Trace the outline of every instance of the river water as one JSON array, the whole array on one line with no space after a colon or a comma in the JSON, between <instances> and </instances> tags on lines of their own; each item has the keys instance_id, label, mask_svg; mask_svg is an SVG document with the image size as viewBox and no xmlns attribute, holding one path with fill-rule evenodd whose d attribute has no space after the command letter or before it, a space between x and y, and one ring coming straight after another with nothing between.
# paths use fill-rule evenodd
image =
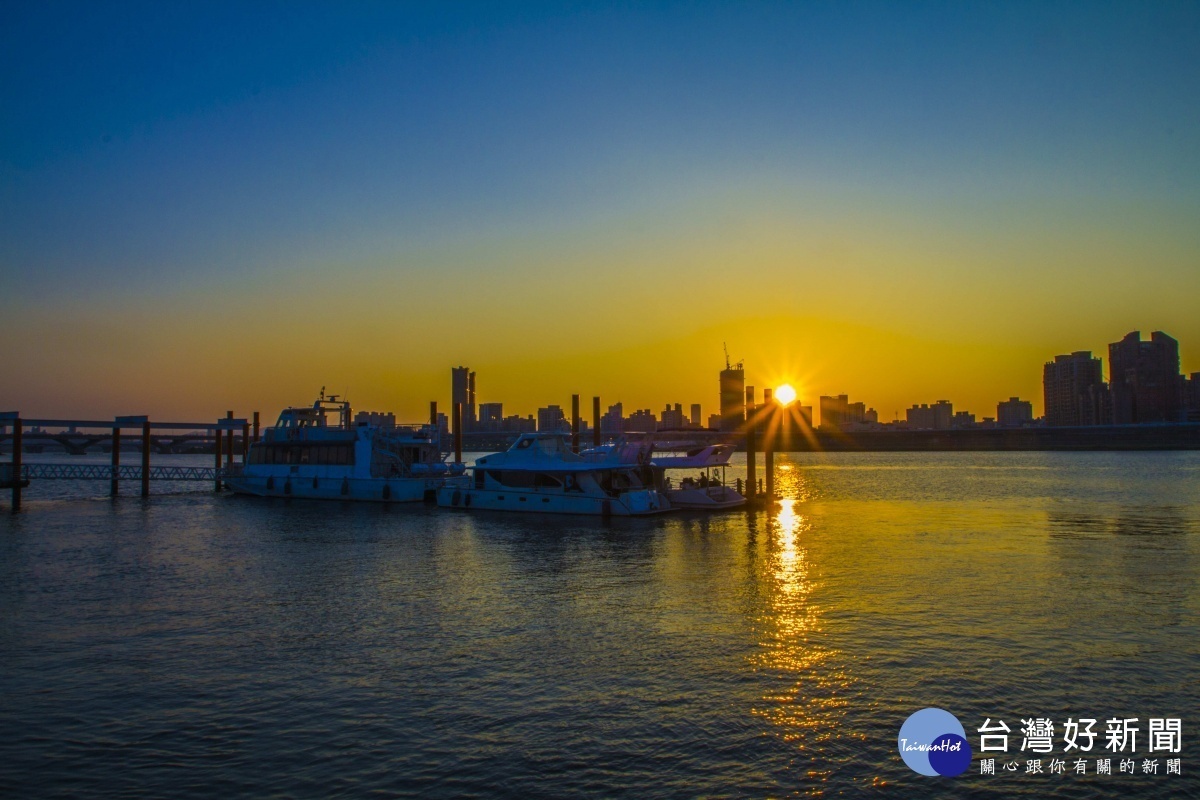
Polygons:
<instances>
[{"instance_id":1,"label":"river water","mask_svg":"<svg viewBox=\"0 0 1200 800\"><path fill-rule=\"evenodd\" d=\"M770 511L610 520L216 496L208 486L155 485L155 497L108 499L101 484L35 484L19 515L0 510L0 795L24 797L398 796L561 797L1060 796L1069 797L1200 797L1200 589L1200 453L839 453L778 456L780 505ZM919 776L900 759L896 739L907 716L926 707L944 708L960 719L975 757L958 777ZM1023 718L1053 721L1052 753L1021 751ZM1065 721L1098 719L1092 751L1065 750ZM1120 753L1104 746L1107 719L1136 719L1137 739ZM985 719L1010 726L1008 752L979 752ZM1150 723L1180 719L1179 753L1167 737L1151 752ZM1101 758L1111 758L1112 775L1095 774Z\"/></svg>"}]
</instances>

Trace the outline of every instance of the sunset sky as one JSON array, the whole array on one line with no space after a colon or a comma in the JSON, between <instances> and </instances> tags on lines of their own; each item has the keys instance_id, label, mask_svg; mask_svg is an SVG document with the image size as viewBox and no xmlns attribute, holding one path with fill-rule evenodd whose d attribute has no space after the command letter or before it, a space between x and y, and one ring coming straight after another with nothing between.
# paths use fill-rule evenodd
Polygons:
<instances>
[{"instance_id":1,"label":"sunset sky","mask_svg":"<svg viewBox=\"0 0 1200 800\"><path fill-rule=\"evenodd\" d=\"M1012 394L1031 400L1041 414L1041 365L1058 353L1089 349L1099 355L1130 330L1162 330L1179 339L1184 371L1200 371L1200 3L785 3L519 4L97 3L4 2L0 11L0 408L32 416L136 414L201 419L310 402L323 384L363 407L420 420L432 399L449 403L451 366L466 364L478 372L478 399L524 415L578 393L635 408L697 402L715 412L723 341L757 387L790 380L808 405L820 394L848 393L889 420L912 404L944 399L984 417Z\"/></svg>"}]
</instances>

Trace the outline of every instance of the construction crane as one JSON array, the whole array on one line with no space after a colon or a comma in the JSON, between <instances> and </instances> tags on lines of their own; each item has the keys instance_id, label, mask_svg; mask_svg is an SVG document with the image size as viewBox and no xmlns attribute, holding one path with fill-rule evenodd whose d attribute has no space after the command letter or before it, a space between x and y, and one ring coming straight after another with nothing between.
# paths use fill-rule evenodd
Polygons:
<instances>
[{"instance_id":1,"label":"construction crane","mask_svg":"<svg viewBox=\"0 0 1200 800\"><path fill-rule=\"evenodd\" d=\"M732 365L729 356L727 345L724 341L723 346L727 371L734 369L743 369L743 362L739 361L736 365Z\"/></svg>"}]
</instances>

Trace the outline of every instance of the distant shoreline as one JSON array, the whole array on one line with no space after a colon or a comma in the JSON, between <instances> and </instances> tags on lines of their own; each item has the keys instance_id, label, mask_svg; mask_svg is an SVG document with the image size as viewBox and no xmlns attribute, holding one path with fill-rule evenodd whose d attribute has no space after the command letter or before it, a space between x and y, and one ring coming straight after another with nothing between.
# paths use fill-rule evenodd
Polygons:
<instances>
[{"instance_id":1,"label":"distant shoreline","mask_svg":"<svg viewBox=\"0 0 1200 800\"><path fill-rule=\"evenodd\" d=\"M1200 450L1200 423L1173 423L1169 424L1067 427L989 428L938 430L897 430L838 432L823 430L811 431L806 435L794 430L789 436L778 435L774 442L775 452L889 452L988 451L1151 451ZM745 436L704 430L659 431L655 436L659 439L708 443L718 441L734 443L739 451L745 451ZM517 435L470 433L464 435L463 449L470 452L493 451L506 448ZM588 431L580 434L580 445L585 448L592 446L592 433ZM765 444L760 435L755 450L761 453Z\"/></svg>"},{"instance_id":2,"label":"distant shoreline","mask_svg":"<svg viewBox=\"0 0 1200 800\"><path fill-rule=\"evenodd\" d=\"M1179 424L1067 427L1009 428L942 430L839 432L816 431L812 440L793 434L791 443L777 441L777 447L799 452L894 451L1109 451L1200 450L1200 422Z\"/></svg>"}]
</instances>

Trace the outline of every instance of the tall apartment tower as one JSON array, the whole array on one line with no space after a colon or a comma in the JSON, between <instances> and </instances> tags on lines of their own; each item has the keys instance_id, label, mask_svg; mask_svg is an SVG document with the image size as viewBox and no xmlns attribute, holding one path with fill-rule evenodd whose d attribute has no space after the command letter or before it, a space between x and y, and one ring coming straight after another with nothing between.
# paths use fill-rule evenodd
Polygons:
<instances>
[{"instance_id":1,"label":"tall apartment tower","mask_svg":"<svg viewBox=\"0 0 1200 800\"><path fill-rule=\"evenodd\" d=\"M1107 388L1103 382L1101 359L1093 357L1090 351L1077 351L1067 355L1059 355L1044 365L1043 382L1046 423L1051 426L1072 426L1106 424L1111 421L1110 407Z\"/></svg>"},{"instance_id":2,"label":"tall apartment tower","mask_svg":"<svg viewBox=\"0 0 1200 800\"><path fill-rule=\"evenodd\" d=\"M463 409L462 413L463 427L465 431L474 430L476 421L475 394L475 373L467 368L459 366L452 369L452 380L451 413L455 404L461 403Z\"/></svg>"},{"instance_id":3,"label":"tall apartment tower","mask_svg":"<svg viewBox=\"0 0 1200 800\"><path fill-rule=\"evenodd\" d=\"M479 416L477 426L479 430L493 432L501 430L503 421L503 410L502 403L484 403L478 405Z\"/></svg>"},{"instance_id":4,"label":"tall apartment tower","mask_svg":"<svg viewBox=\"0 0 1200 800\"><path fill-rule=\"evenodd\" d=\"M728 432L735 432L741 429L745 422L744 375L743 363L739 362L731 366L727 364L727 368L720 372L720 403L721 431Z\"/></svg>"},{"instance_id":5,"label":"tall apartment tower","mask_svg":"<svg viewBox=\"0 0 1200 800\"><path fill-rule=\"evenodd\" d=\"M1184 378L1180 373L1180 363L1177 340L1160 331L1152 332L1150 341L1141 341L1139 330L1125 336L1121 341L1109 345L1110 367L1110 384L1112 396L1113 420L1116 424L1129 424L1179 421L1183 415Z\"/></svg>"}]
</instances>

